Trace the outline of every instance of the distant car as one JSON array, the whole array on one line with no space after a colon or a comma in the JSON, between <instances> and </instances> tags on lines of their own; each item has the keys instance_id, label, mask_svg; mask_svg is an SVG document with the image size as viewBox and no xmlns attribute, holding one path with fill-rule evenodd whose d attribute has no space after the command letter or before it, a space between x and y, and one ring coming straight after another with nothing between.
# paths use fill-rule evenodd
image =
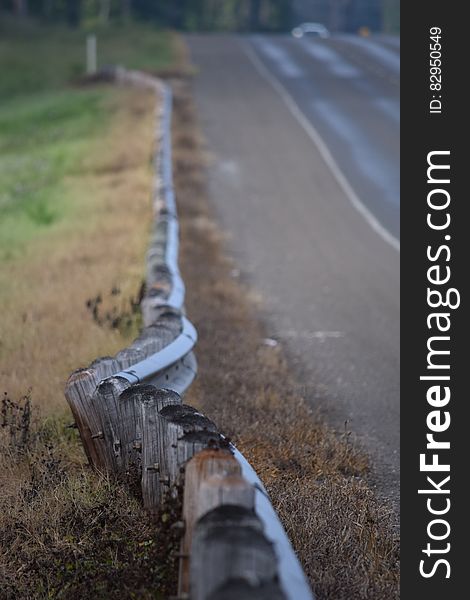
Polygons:
<instances>
[{"instance_id":1,"label":"distant car","mask_svg":"<svg viewBox=\"0 0 470 600\"><path fill-rule=\"evenodd\" d=\"M292 35L297 38L301 38L306 35L310 36L314 36L318 37L325 38L329 37L330 33L326 27L322 24L318 23L303 23L296 27L292 31Z\"/></svg>"}]
</instances>

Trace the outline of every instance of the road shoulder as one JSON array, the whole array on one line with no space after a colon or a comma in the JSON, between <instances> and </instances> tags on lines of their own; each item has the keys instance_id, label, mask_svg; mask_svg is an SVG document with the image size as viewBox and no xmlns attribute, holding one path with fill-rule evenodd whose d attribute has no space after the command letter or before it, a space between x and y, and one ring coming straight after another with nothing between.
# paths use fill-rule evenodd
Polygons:
<instances>
[{"instance_id":1,"label":"road shoulder","mask_svg":"<svg viewBox=\"0 0 470 600\"><path fill-rule=\"evenodd\" d=\"M338 435L320 422L300 394L279 345L273 345L256 316L256 306L250 299L250 291L238 281L237 267L224 253L224 239L213 217L207 188L207 158L187 83L174 82L175 100L174 151L175 179L181 226L181 265L188 292L187 311L199 331L198 353L199 377L186 399L215 421L221 430L233 439L262 478L319 599L348 597L385 599L398 598L398 544L392 509L377 499L367 482L367 458L352 444L348 432Z\"/></svg>"}]
</instances>

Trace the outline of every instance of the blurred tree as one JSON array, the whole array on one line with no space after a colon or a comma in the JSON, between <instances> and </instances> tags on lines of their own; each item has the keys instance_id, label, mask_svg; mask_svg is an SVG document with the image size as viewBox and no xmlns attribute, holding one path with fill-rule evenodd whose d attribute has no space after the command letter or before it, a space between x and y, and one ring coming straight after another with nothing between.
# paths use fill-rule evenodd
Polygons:
<instances>
[{"instance_id":1,"label":"blurred tree","mask_svg":"<svg viewBox=\"0 0 470 600\"><path fill-rule=\"evenodd\" d=\"M65 0L65 12L66 20L69 26L73 28L77 28L79 26L81 18L81 0Z\"/></svg>"},{"instance_id":2,"label":"blurred tree","mask_svg":"<svg viewBox=\"0 0 470 600\"><path fill-rule=\"evenodd\" d=\"M22 18L28 15L28 4L27 0L14 0L13 4L14 12L16 16Z\"/></svg>"},{"instance_id":3,"label":"blurred tree","mask_svg":"<svg viewBox=\"0 0 470 600\"><path fill-rule=\"evenodd\" d=\"M260 18L261 4L261 0L251 0L250 5L250 30L256 31L260 29Z\"/></svg>"},{"instance_id":4,"label":"blurred tree","mask_svg":"<svg viewBox=\"0 0 470 600\"><path fill-rule=\"evenodd\" d=\"M111 8L111 0L99 0L99 19L100 21L103 25L107 25L109 21Z\"/></svg>"},{"instance_id":5,"label":"blurred tree","mask_svg":"<svg viewBox=\"0 0 470 600\"><path fill-rule=\"evenodd\" d=\"M126 21L130 19L132 8L132 0L121 0L121 17Z\"/></svg>"},{"instance_id":6,"label":"blurred tree","mask_svg":"<svg viewBox=\"0 0 470 600\"><path fill-rule=\"evenodd\" d=\"M127 20L132 17L155 22L161 26L184 30L256 31L261 30L271 31L288 30L292 25L292 8L293 0L4 0L0 0L7 10L20 17L28 13L47 21L65 21L70 27L78 27L82 20L100 21L104 26L115 19ZM325 2L342 2L346 0L321 0Z\"/></svg>"},{"instance_id":7,"label":"blurred tree","mask_svg":"<svg viewBox=\"0 0 470 600\"><path fill-rule=\"evenodd\" d=\"M291 29L294 24L293 13L293 2L290 0L276 0L276 2L271 3L271 21L274 29L280 31L286 31Z\"/></svg>"},{"instance_id":8,"label":"blurred tree","mask_svg":"<svg viewBox=\"0 0 470 600\"><path fill-rule=\"evenodd\" d=\"M54 0L45 0L42 4L42 16L47 20L51 19L52 17L54 5Z\"/></svg>"},{"instance_id":9,"label":"blurred tree","mask_svg":"<svg viewBox=\"0 0 470 600\"><path fill-rule=\"evenodd\" d=\"M350 3L350 0L329 0L329 7L330 15L329 26L330 30L335 32L340 31L344 31L346 28L346 11L347 7Z\"/></svg>"},{"instance_id":10,"label":"blurred tree","mask_svg":"<svg viewBox=\"0 0 470 600\"><path fill-rule=\"evenodd\" d=\"M382 0L382 26L384 31L390 33L398 33L400 30L400 0Z\"/></svg>"}]
</instances>

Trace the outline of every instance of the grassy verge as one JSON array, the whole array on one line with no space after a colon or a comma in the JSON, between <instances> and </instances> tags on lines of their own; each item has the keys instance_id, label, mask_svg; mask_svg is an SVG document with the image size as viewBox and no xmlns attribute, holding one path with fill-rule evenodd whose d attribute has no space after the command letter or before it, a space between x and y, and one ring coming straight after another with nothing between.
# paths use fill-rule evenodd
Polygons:
<instances>
[{"instance_id":1,"label":"grassy verge","mask_svg":"<svg viewBox=\"0 0 470 600\"><path fill-rule=\"evenodd\" d=\"M82 91L60 90L55 92L45 92L26 97L13 98L5 102L0 113L0 129L2 133L0 141L1 160L0 165L0 261L18 256L24 249L26 242L42 234L50 232L51 226L64 221L69 221L80 212L81 206L73 196L65 178L81 175L83 161L90 149L90 142L102 134L108 123L108 111L111 100L109 92L104 90Z\"/></svg>"},{"instance_id":2,"label":"grassy verge","mask_svg":"<svg viewBox=\"0 0 470 600\"><path fill-rule=\"evenodd\" d=\"M322 424L301 396L279 348L266 346L262 341L266 336L258 320L249 292L231 275L235 266L224 256L222 236L212 218L207 191L205 154L187 85L175 82L174 160L182 239L181 260L187 291L187 309L199 332L198 348L199 376L188 394L188 402L198 407L232 438L255 468L265 484L319 600L344 598L386 600L399 597L399 544L390 509L379 502L367 484L367 460L355 447L348 432L338 435Z\"/></svg>"},{"instance_id":3,"label":"grassy verge","mask_svg":"<svg viewBox=\"0 0 470 600\"><path fill-rule=\"evenodd\" d=\"M6 392L0 410L0 598L85 598L91 592L95 598L167 598L174 590L176 541L168 513L156 524L144 514L137 499L120 485L89 471L63 396L64 383L71 371L101 355L112 354L127 344L140 325L130 306L141 285L151 217L150 193L153 180L151 160L153 147L155 98L152 94L103 86L82 87L70 81L82 68L83 34L54 30L42 31L35 28L1 32L0 133L0 314L0 393ZM108 51L109 61L136 66L171 67L175 56L172 36L138 27L104 32L98 36L102 57ZM87 301L97 302L107 327L98 323L87 306Z\"/></svg>"},{"instance_id":4,"label":"grassy verge","mask_svg":"<svg viewBox=\"0 0 470 600\"><path fill-rule=\"evenodd\" d=\"M3 313L9 315L0 324L0 348L2 389L19 398L30 386L37 407L43 407L45 413L64 409L63 385L72 370L100 355L112 353L124 345L136 331L138 323L130 320L129 326L119 329L102 328L93 320L86 306L87 300L103 296L102 311L125 312L130 298L137 293L142 279L147 236L151 215L149 196L152 180L150 157L152 148L154 99L153 95L127 91L96 90L97 94L106 109L107 115L98 140L94 131L90 137L84 137L80 145L87 151L73 158L74 172L50 185L60 200L62 218L34 232L35 223L30 224L33 237L16 239L17 251L2 262L0 272L0 301ZM10 217L18 227L28 216L20 207L11 209ZM17 231L12 224L10 232Z\"/></svg>"},{"instance_id":5,"label":"grassy verge","mask_svg":"<svg viewBox=\"0 0 470 600\"><path fill-rule=\"evenodd\" d=\"M9 318L0 320L0 375L3 389L20 398L31 386L35 404L47 413L64 409L63 385L70 371L100 355L115 352L132 336L139 324L129 313L129 299L137 294L142 278L146 238L151 216L149 198L153 174L150 162L153 139L154 97L150 94L106 87L83 87L72 82L76 73L82 72L84 33L28 26L2 28L0 45L1 97L0 123L0 308ZM99 32L100 54L104 60L143 67L171 68L179 58L174 35L142 26L130 26ZM90 318L85 302L104 296L100 309L112 317L108 321L119 323L119 330L102 328Z\"/></svg>"},{"instance_id":6,"label":"grassy verge","mask_svg":"<svg viewBox=\"0 0 470 600\"><path fill-rule=\"evenodd\" d=\"M112 112L110 105L110 94L103 89L80 89L76 83L84 71L84 53L85 31L73 32L59 28L42 28L31 24L20 27L11 23L2 26L0 21L0 70L2 74L0 85L0 211L0 261L16 256L22 251L28 241L49 232L62 222L71 222L77 220L77 211L84 208L67 184L67 179L80 177L87 168L94 168L86 159L90 152L90 140L99 140ZM98 32L100 64L123 64L128 67L160 69L170 69L178 62L178 45L173 34L141 25L106 29Z\"/></svg>"},{"instance_id":7,"label":"grassy verge","mask_svg":"<svg viewBox=\"0 0 470 600\"><path fill-rule=\"evenodd\" d=\"M129 311L129 298L136 295L141 282L151 216L150 196L153 174L150 161L153 143L154 95L128 90L94 90L107 100L107 124L103 124L99 140L92 136L83 142L87 151L73 175L66 178L62 187L70 200L72 218L65 217L23 245L22 253L3 262L1 272L2 308L9 317L1 323L1 385L16 401L4 401L0 437L0 485L2 492L0 503L0 578L6 582L0 593L0 598L85 598L91 588L96 598L167 598L175 587L176 536L170 528L168 514L156 524L142 512L139 501L123 487L88 470L75 430L67 427L71 420L62 394L68 373L98 356L113 353L127 344L140 325ZM101 295L100 314L130 315L118 328L104 327L95 321L85 304ZM24 415L29 413L17 400L29 386L38 417L33 424Z\"/></svg>"}]
</instances>

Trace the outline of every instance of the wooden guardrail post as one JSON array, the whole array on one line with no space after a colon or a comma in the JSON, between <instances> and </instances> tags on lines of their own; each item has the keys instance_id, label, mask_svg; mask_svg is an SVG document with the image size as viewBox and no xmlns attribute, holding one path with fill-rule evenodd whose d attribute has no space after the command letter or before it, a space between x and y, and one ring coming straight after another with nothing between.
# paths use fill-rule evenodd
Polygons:
<instances>
[{"instance_id":1,"label":"wooden guardrail post","mask_svg":"<svg viewBox=\"0 0 470 600\"><path fill-rule=\"evenodd\" d=\"M152 321L144 320L148 324L134 341L130 347L144 352L146 356L157 352L170 343L181 333L182 327L181 312L165 305L160 305L157 310L152 311Z\"/></svg>"},{"instance_id":2,"label":"wooden guardrail post","mask_svg":"<svg viewBox=\"0 0 470 600\"><path fill-rule=\"evenodd\" d=\"M286 600L278 579L278 561L272 544L265 536L263 524L255 512L255 487L241 476L241 467L228 446L220 449L205 449L194 456L186 465L183 510L185 533L181 543L181 548L178 592L180 597L187 597L189 593L192 600Z\"/></svg>"},{"instance_id":3,"label":"wooden guardrail post","mask_svg":"<svg viewBox=\"0 0 470 600\"><path fill-rule=\"evenodd\" d=\"M119 363L114 357L102 357L95 360L88 368L76 370L68 379L65 390L65 394L77 424L87 457L90 463L96 467L103 467L98 441L101 437L103 432L101 412L98 406L93 402L92 398L100 381L119 370Z\"/></svg>"},{"instance_id":4,"label":"wooden guardrail post","mask_svg":"<svg viewBox=\"0 0 470 600\"><path fill-rule=\"evenodd\" d=\"M161 489L166 482L163 478L165 471L163 464L165 460L164 433L164 423L159 411L168 406L181 405L181 398L174 392L167 390L156 390L156 393L143 399L141 406L142 436L142 495L144 507L153 513L158 511L162 494Z\"/></svg>"},{"instance_id":5,"label":"wooden guardrail post","mask_svg":"<svg viewBox=\"0 0 470 600\"><path fill-rule=\"evenodd\" d=\"M246 482L240 478L241 474L241 467L227 448L206 448L195 455L186 465L183 505L183 519L185 526L185 531L181 542L179 572L179 595L189 594L189 561L194 527L198 518L205 512L219 503L219 498L215 502L212 494L211 498L208 496L203 498L200 493L201 485L216 475L218 484L221 477L234 477L243 482L241 490L243 494L248 494L243 505L253 506L253 491L250 486L246 487ZM217 484L211 491L219 495L220 489Z\"/></svg>"},{"instance_id":6,"label":"wooden guardrail post","mask_svg":"<svg viewBox=\"0 0 470 600\"><path fill-rule=\"evenodd\" d=\"M190 573L191 600L285 600L285 596L279 584L277 569L277 559L271 542L265 537L262 524L252 508L224 502L201 517L195 525L191 550ZM226 482L227 501L230 495L230 483Z\"/></svg>"},{"instance_id":7,"label":"wooden guardrail post","mask_svg":"<svg viewBox=\"0 0 470 600\"><path fill-rule=\"evenodd\" d=\"M120 365L121 371L129 368L133 365L145 359L146 355L144 351L139 347L131 347L133 346L122 349L116 356L116 358Z\"/></svg>"},{"instance_id":8,"label":"wooden guardrail post","mask_svg":"<svg viewBox=\"0 0 470 600\"><path fill-rule=\"evenodd\" d=\"M96 466L99 468L103 468L109 472L119 474L123 472L123 464L121 438L121 417L120 413L119 400L121 393L131 386L128 380L121 377L109 377L99 384L92 397L91 402L95 412L99 415L101 423L101 430L95 434L95 447L98 454L99 462Z\"/></svg>"},{"instance_id":9,"label":"wooden guardrail post","mask_svg":"<svg viewBox=\"0 0 470 600\"><path fill-rule=\"evenodd\" d=\"M98 463L98 454L95 448L94 437L101 429L101 422L99 416L95 411L91 403L91 398L99 381L99 376L97 370L90 367L86 369L78 369L71 374L67 382L65 390L65 394L78 428L87 457L90 463L94 465Z\"/></svg>"},{"instance_id":10,"label":"wooden guardrail post","mask_svg":"<svg viewBox=\"0 0 470 600\"><path fill-rule=\"evenodd\" d=\"M158 395L158 391L154 386L145 384L138 384L130 387L124 390L119 397L119 404L120 418L119 422L122 458L122 468L125 474L133 474L141 478L142 460L142 404Z\"/></svg>"},{"instance_id":11,"label":"wooden guardrail post","mask_svg":"<svg viewBox=\"0 0 470 600\"><path fill-rule=\"evenodd\" d=\"M202 415L194 408L181 404L181 400L177 394L168 390L159 390L161 397L156 397L142 403L142 436L143 458L142 491L144 506L151 512L157 512L164 500L170 495L176 495L182 478L182 470L187 461L197 452L211 444L220 445L221 439L213 422Z\"/></svg>"}]
</instances>

